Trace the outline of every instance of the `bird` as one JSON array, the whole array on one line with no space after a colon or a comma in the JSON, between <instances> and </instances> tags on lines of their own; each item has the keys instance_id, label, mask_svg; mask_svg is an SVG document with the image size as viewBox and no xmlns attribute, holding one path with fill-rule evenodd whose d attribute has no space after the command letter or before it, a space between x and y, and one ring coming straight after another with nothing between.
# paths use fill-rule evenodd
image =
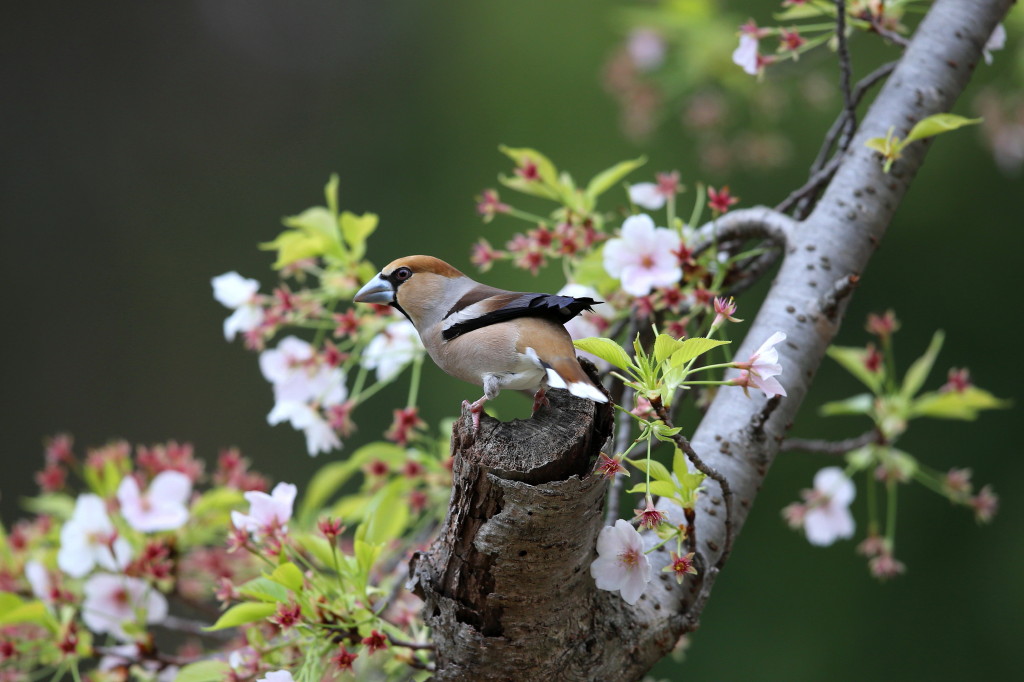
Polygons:
<instances>
[{"instance_id":1,"label":"bird","mask_svg":"<svg viewBox=\"0 0 1024 682\"><path fill-rule=\"evenodd\" d=\"M534 412L547 403L546 388L565 389L572 395L603 404L609 399L592 381L579 364L571 337L563 324L600 302L591 298L508 291L477 282L442 260L428 255L412 255L393 260L362 287L352 299L356 302L390 305L407 318L415 327L428 354L441 369L452 376L483 387L484 395L472 403L464 401L463 406L470 409L475 430L479 429L480 415L486 402L495 398L502 389L522 390L534 394Z\"/></svg>"}]
</instances>

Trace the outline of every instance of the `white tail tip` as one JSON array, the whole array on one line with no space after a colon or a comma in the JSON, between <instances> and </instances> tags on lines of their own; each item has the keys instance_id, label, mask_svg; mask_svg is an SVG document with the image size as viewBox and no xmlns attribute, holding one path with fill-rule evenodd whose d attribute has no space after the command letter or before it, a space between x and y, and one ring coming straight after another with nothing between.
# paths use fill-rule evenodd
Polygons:
<instances>
[{"instance_id":1,"label":"white tail tip","mask_svg":"<svg viewBox=\"0 0 1024 682\"><path fill-rule=\"evenodd\" d=\"M609 399L596 387L588 383L580 382L575 382L568 385L568 389L571 394L578 397L589 399L595 402L604 403Z\"/></svg>"},{"instance_id":2,"label":"white tail tip","mask_svg":"<svg viewBox=\"0 0 1024 682\"><path fill-rule=\"evenodd\" d=\"M568 387L566 383L563 379L554 369L550 367L546 369L547 377L547 382L550 387L560 389L567 389Z\"/></svg>"}]
</instances>

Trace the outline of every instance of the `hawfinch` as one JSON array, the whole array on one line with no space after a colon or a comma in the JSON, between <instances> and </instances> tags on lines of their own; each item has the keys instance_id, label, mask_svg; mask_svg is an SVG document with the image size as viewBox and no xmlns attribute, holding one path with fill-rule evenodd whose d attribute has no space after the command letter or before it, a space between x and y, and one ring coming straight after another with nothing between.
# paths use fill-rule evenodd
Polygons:
<instances>
[{"instance_id":1,"label":"hawfinch","mask_svg":"<svg viewBox=\"0 0 1024 682\"><path fill-rule=\"evenodd\" d=\"M535 395L534 410L545 403L545 387L566 389L573 395L603 403L609 399L593 384L578 362L570 335L562 325L599 301L588 298L505 291L476 282L445 262L431 256L415 255L394 260L359 290L353 301L391 305L406 316L416 328L429 355L442 370L456 377L483 387L484 395L469 406L477 429L484 402L496 397L503 388L529 391Z\"/></svg>"}]
</instances>

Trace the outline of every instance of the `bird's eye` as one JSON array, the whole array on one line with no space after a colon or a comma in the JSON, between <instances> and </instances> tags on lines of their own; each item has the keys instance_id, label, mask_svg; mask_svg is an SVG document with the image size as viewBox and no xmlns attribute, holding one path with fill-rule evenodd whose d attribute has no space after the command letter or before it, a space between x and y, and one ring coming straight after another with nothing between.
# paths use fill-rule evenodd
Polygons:
<instances>
[{"instance_id":1,"label":"bird's eye","mask_svg":"<svg viewBox=\"0 0 1024 682\"><path fill-rule=\"evenodd\" d=\"M407 267L400 267L394 271L393 276L396 280L401 281L407 280L411 277L412 273L411 269Z\"/></svg>"}]
</instances>

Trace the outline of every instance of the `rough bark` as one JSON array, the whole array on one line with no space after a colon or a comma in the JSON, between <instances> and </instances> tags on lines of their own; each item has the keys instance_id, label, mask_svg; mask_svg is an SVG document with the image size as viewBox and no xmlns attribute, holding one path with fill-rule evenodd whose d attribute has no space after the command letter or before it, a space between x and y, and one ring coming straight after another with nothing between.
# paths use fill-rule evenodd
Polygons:
<instances>
[{"instance_id":1,"label":"rough bark","mask_svg":"<svg viewBox=\"0 0 1024 682\"><path fill-rule=\"evenodd\" d=\"M429 551L414 558L412 579L426 601L427 620L435 634L438 679L637 679L673 647L680 636L695 627L719 570L714 567L725 545L725 509L720 490L711 480L698 508L696 530L704 572L679 588L660 571L669 558L664 551L652 555L656 576L635 608L595 588L588 569L599 527L605 485L586 472L611 430L611 413L604 407L553 393L551 407L530 420L501 424L485 418L476 435L463 417L453 439L455 470L453 496L444 529ZM870 108L814 211L801 223L763 208L733 212L716 229L737 228L784 241L785 256L769 293L736 357L746 357L776 329L789 337L780 348L786 399L747 398L740 390L721 390L692 438L693 449L729 480L736 499L731 514L735 534L741 529L784 436L805 397L826 350L838 330L849 297L924 158L930 140L911 144L889 174L883 173L879 156L864 146L865 139L884 136L891 125L902 138L921 117L951 110L981 58L982 47L1011 5L1010 0L937 0L919 27L902 59Z\"/></svg>"}]
</instances>

